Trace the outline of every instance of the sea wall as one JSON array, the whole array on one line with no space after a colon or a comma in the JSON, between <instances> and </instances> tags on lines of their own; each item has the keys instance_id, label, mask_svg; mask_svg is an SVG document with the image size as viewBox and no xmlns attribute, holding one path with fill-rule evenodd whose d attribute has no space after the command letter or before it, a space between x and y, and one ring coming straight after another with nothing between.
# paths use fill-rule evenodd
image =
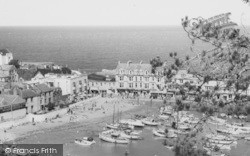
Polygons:
<instances>
[{"instance_id":1,"label":"sea wall","mask_svg":"<svg viewBox=\"0 0 250 156\"><path fill-rule=\"evenodd\" d=\"M18 116L19 114L20 118L21 119L17 119L12 121L8 121L0 123L0 129L9 129L9 128L18 126L33 122L44 122L44 121L53 119L59 116L63 116L64 115L68 112L68 108L64 108L64 109L57 110L50 112L49 112L45 114L29 114L25 116L21 116L23 117L21 118L20 114L23 115L19 112L17 113L20 113L15 116ZM13 113L14 115L14 110Z\"/></svg>"},{"instance_id":2,"label":"sea wall","mask_svg":"<svg viewBox=\"0 0 250 156\"><path fill-rule=\"evenodd\" d=\"M25 108L23 109L15 110L11 112L10 110L10 112L0 113L0 123L6 121L14 119L15 121L15 119L19 119L25 117L26 115L26 110Z\"/></svg>"}]
</instances>

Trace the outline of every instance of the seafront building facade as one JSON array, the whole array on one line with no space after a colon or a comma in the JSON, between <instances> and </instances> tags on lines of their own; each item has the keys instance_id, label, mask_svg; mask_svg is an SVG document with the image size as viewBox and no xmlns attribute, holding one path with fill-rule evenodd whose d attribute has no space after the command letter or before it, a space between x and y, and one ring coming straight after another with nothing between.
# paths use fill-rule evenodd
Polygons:
<instances>
[{"instance_id":1,"label":"seafront building facade","mask_svg":"<svg viewBox=\"0 0 250 156\"><path fill-rule=\"evenodd\" d=\"M95 73L88 75L88 89L90 93L100 93L104 94L109 93L116 93L117 91L115 79L115 76L113 75L104 75L96 73Z\"/></svg>"},{"instance_id":2,"label":"seafront building facade","mask_svg":"<svg viewBox=\"0 0 250 156\"><path fill-rule=\"evenodd\" d=\"M31 84L37 84L44 83L50 86L51 87L57 87L61 88L62 92L62 95L69 95L76 94L84 92L86 92L87 88L87 82L88 84L87 78L87 74L73 74L69 75L59 74L49 74L43 75L39 73L37 73L37 75L29 81L28 81L24 83Z\"/></svg>"},{"instance_id":3,"label":"seafront building facade","mask_svg":"<svg viewBox=\"0 0 250 156\"><path fill-rule=\"evenodd\" d=\"M128 93L132 93L135 95L148 95L152 90L156 91L160 91L164 89L165 87L165 77L163 74L163 70L160 69L162 68L157 68L153 74L152 71L152 66L149 64L141 62L139 63L133 63L130 61L126 62L128 63L122 63L118 62L118 64L115 70L116 72L115 78L117 91L121 93L124 92Z\"/></svg>"}]
</instances>

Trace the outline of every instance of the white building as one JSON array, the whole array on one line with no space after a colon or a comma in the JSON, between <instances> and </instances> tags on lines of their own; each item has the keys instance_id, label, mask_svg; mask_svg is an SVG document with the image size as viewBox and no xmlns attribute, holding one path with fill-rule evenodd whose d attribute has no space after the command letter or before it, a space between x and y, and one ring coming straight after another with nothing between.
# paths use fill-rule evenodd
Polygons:
<instances>
[{"instance_id":1,"label":"white building","mask_svg":"<svg viewBox=\"0 0 250 156\"><path fill-rule=\"evenodd\" d=\"M8 65L9 63L13 58L13 54L7 49L1 49L0 52L0 65Z\"/></svg>"},{"instance_id":2,"label":"white building","mask_svg":"<svg viewBox=\"0 0 250 156\"><path fill-rule=\"evenodd\" d=\"M116 72L116 77L115 75L117 91L120 92L127 92L137 94L144 94L150 93L151 90L163 90L165 86L165 78L163 75L163 70L161 67L156 69L154 74L153 72L152 74L152 68L150 64L142 63L143 62L137 63L133 63L130 61L126 62L128 63L122 63L118 62L118 64L115 70Z\"/></svg>"},{"instance_id":3,"label":"white building","mask_svg":"<svg viewBox=\"0 0 250 156\"><path fill-rule=\"evenodd\" d=\"M103 75L95 73L93 74L88 75L88 81L89 91L93 93L107 93L111 92L115 93L117 91L115 79L115 76L107 75Z\"/></svg>"},{"instance_id":4,"label":"white building","mask_svg":"<svg viewBox=\"0 0 250 156\"><path fill-rule=\"evenodd\" d=\"M211 80L213 81L209 81L203 84L201 88L203 91L214 91L215 87L218 87L217 91L218 90L220 90L225 88L226 86L226 85L223 81L219 81Z\"/></svg>"},{"instance_id":5,"label":"white building","mask_svg":"<svg viewBox=\"0 0 250 156\"><path fill-rule=\"evenodd\" d=\"M60 87L62 91L62 95L70 95L85 92L87 89L87 75L85 74L80 74L82 75L76 74L69 75L53 74L47 74L43 76L41 73L37 73L35 77L30 80L32 81L28 81L25 83L32 84L36 84L45 83L52 87Z\"/></svg>"},{"instance_id":6,"label":"white building","mask_svg":"<svg viewBox=\"0 0 250 156\"><path fill-rule=\"evenodd\" d=\"M186 70L179 70L175 76L173 78L173 82L174 82L180 85L184 85L186 83L190 83L188 84L196 86L200 84L200 82L199 78L195 76L192 74L188 73L188 71Z\"/></svg>"}]
</instances>

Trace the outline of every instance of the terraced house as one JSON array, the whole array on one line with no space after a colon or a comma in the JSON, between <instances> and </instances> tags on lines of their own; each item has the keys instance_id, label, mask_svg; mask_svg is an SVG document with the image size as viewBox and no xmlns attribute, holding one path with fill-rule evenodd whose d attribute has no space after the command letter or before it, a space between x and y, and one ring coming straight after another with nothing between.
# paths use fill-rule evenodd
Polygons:
<instances>
[{"instance_id":1,"label":"terraced house","mask_svg":"<svg viewBox=\"0 0 250 156\"><path fill-rule=\"evenodd\" d=\"M115 77L117 85L117 91L121 93L123 92L132 93L135 95L147 95L152 91L160 91L164 89L165 85L165 78L163 74L163 71L161 67L157 68L156 67L155 73L152 73L152 68L150 64L144 63L142 61L139 63L133 63L130 61L126 62L128 63L122 63L118 62L118 64L115 70L116 72L116 77Z\"/></svg>"}]
</instances>

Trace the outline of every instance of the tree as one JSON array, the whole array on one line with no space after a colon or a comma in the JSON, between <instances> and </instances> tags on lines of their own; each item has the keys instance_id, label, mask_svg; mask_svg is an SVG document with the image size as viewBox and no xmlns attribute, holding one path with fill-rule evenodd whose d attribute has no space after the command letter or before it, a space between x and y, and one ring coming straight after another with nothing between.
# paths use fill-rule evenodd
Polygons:
<instances>
[{"instance_id":1,"label":"tree","mask_svg":"<svg viewBox=\"0 0 250 156\"><path fill-rule=\"evenodd\" d=\"M157 57L152 59L151 61L150 59L150 63L152 67L152 73L156 73L155 72L156 67L158 67L163 65L163 62L162 62L160 57L158 55Z\"/></svg>"},{"instance_id":2,"label":"tree","mask_svg":"<svg viewBox=\"0 0 250 156\"><path fill-rule=\"evenodd\" d=\"M12 59L11 61L10 59L9 65L14 65L18 70L20 67L20 65L19 60Z\"/></svg>"},{"instance_id":3,"label":"tree","mask_svg":"<svg viewBox=\"0 0 250 156\"><path fill-rule=\"evenodd\" d=\"M207 82L211 80L219 80L226 81L228 88L233 86L237 89L234 92L235 96L239 90L245 90L248 86L244 78L243 74L247 69L246 65L249 59L249 55L250 41L248 37L244 34L240 33L240 30L235 27L237 24L229 21L217 22L220 20L229 19L230 13L226 13L213 17L208 20L201 17L195 18L191 18L186 17L182 19L182 23L183 29L187 34L188 38L191 40L191 52L197 54L191 58L179 62L183 63L178 67L175 62L172 68L176 70L180 69L182 67L189 67L185 69L193 71L198 78L203 77L203 82L199 85L197 90L197 94L200 95L202 86ZM184 139L178 138L174 151L176 156L189 155L197 155L198 149L194 148L199 144L200 140L197 138L193 138L187 135ZM211 116L214 112L214 107L210 104L213 104L213 99L220 88L215 87L217 88L210 94L205 93L204 96L197 96L195 101L202 104L201 109L206 115L203 122L206 122L207 117ZM238 106L234 108L229 104L228 110L228 114L234 113L239 115L242 111L242 107ZM208 49L202 49L196 48L197 44L195 42L200 41L209 45L208 47L213 47ZM202 131L197 129L196 132ZM202 152L198 155L203 155Z\"/></svg>"},{"instance_id":4,"label":"tree","mask_svg":"<svg viewBox=\"0 0 250 156\"><path fill-rule=\"evenodd\" d=\"M62 69L61 70L63 74L71 74L72 73L71 69L70 69L67 67L62 67Z\"/></svg>"},{"instance_id":5,"label":"tree","mask_svg":"<svg viewBox=\"0 0 250 156\"><path fill-rule=\"evenodd\" d=\"M245 113L248 115L250 115L250 105L249 104L245 106Z\"/></svg>"}]
</instances>

